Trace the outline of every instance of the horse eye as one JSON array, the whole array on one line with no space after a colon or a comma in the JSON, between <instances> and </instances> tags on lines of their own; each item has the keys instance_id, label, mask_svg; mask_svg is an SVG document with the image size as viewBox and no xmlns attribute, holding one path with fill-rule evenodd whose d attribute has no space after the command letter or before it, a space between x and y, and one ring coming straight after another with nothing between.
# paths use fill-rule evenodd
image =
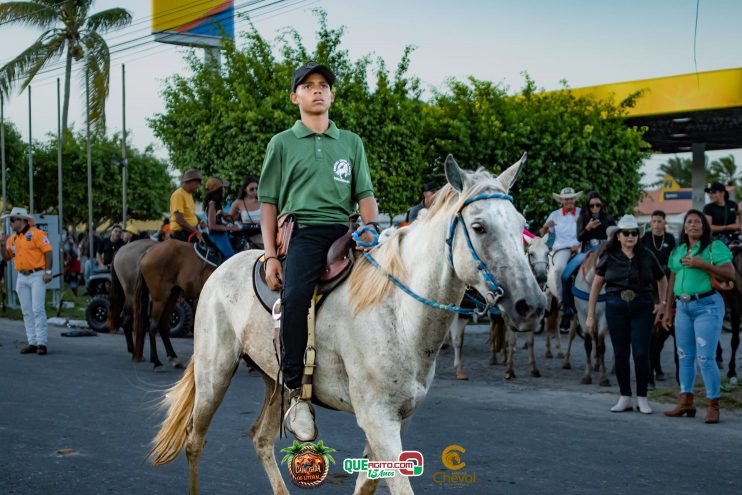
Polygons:
<instances>
[{"instance_id":1,"label":"horse eye","mask_svg":"<svg viewBox=\"0 0 742 495\"><path fill-rule=\"evenodd\" d=\"M478 223L473 223L472 225L472 229L478 234L481 234L486 233L486 230L482 224Z\"/></svg>"}]
</instances>

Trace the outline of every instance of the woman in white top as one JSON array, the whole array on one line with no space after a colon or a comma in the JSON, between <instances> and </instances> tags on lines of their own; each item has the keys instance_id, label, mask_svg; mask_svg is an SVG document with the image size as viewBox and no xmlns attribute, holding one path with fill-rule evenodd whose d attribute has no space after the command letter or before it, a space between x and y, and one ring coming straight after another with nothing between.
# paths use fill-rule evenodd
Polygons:
<instances>
[{"instance_id":1,"label":"woman in white top","mask_svg":"<svg viewBox=\"0 0 742 495\"><path fill-rule=\"evenodd\" d=\"M257 198L257 194L258 178L254 176L247 176L243 182L242 187L237 198L233 203L231 207L230 214L233 219L239 218L243 224L259 224L261 219L261 205Z\"/></svg>"}]
</instances>

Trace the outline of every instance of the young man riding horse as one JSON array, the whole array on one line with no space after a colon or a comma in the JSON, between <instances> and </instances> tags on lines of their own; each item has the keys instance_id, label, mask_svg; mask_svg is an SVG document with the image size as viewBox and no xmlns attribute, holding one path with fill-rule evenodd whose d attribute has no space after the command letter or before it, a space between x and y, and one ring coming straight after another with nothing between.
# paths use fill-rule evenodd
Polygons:
<instances>
[{"instance_id":1,"label":"young man riding horse","mask_svg":"<svg viewBox=\"0 0 742 495\"><path fill-rule=\"evenodd\" d=\"M329 118L329 109L334 99L332 88L336 77L328 67L310 61L293 72L290 99L299 109L301 118L289 129L274 136L268 144L257 193L262 206L262 232L265 245L266 279L272 290L282 289L282 308L281 331L283 349L282 368L284 383L291 392L286 427L301 441L311 441L317 436L313 411L309 401L300 399L301 380L304 367L303 360L307 342L307 316L315 286L326 263L328 251L332 243L348 231L348 219L357 202L363 223L373 225L379 230L376 223L378 211L363 143L355 133L339 129ZM296 226L285 261L285 274L277 256L276 237L279 216L294 214ZM366 243L373 240L367 231L362 238Z\"/></svg>"}]
</instances>

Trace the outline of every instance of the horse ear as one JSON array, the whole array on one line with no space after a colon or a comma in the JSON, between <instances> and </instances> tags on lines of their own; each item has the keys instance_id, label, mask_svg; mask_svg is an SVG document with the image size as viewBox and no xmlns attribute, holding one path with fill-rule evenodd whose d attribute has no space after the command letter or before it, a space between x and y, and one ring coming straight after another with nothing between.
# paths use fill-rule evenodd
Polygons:
<instances>
[{"instance_id":1,"label":"horse ear","mask_svg":"<svg viewBox=\"0 0 742 495\"><path fill-rule=\"evenodd\" d=\"M449 184L458 192L462 192L463 188L463 178L462 171L455 160L452 154L449 154L446 158L445 162L444 167L446 178Z\"/></svg>"},{"instance_id":2,"label":"horse ear","mask_svg":"<svg viewBox=\"0 0 742 495\"><path fill-rule=\"evenodd\" d=\"M505 188L506 190L510 190L517 178L525 162L528 154L524 152L521 158L507 169L500 174L498 178Z\"/></svg>"}]
</instances>

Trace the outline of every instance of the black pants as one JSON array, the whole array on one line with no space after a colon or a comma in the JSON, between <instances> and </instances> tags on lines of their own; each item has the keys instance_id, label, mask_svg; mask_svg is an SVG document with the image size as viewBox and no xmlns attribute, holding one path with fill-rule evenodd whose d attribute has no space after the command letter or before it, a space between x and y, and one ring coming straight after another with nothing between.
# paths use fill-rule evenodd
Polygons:
<instances>
[{"instance_id":1,"label":"black pants","mask_svg":"<svg viewBox=\"0 0 742 495\"><path fill-rule=\"evenodd\" d=\"M307 340L307 316L315 286L326 264L328 251L332 243L348 231L348 225L334 225L311 226L295 229L295 233L290 242L285 267L282 295L282 336L283 346L282 367L285 385L292 389L300 386L303 372L303 361Z\"/></svg>"},{"instance_id":2,"label":"black pants","mask_svg":"<svg viewBox=\"0 0 742 495\"><path fill-rule=\"evenodd\" d=\"M646 397L649 374L649 348L653 319L653 300L650 294L636 296L634 300L629 302L622 300L618 295L609 295L606 300L606 318L615 356L616 376L622 396L631 396L630 371L629 357L633 354L637 388L637 396Z\"/></svg>"},{"instance_id":3,"label":"black pants","mask_svg":"<svg viewBox=\"0 0 742 495\"><path fill-rule=\"evenodd\" d=\"M170 237L170 238L185 242L192 242L189 239L190 233L184 230L178 230L180 231L171 232ZM194 235L194 239L196 238Z\"/></svg>"}]
</instances>

